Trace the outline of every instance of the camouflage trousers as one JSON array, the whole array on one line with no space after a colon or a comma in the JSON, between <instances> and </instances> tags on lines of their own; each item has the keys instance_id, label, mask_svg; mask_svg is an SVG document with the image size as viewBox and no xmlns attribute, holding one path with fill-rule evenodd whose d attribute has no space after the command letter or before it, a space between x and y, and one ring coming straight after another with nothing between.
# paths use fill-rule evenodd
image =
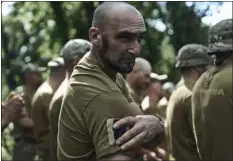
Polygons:
<instances>
[{"instance_id":1,"label":"camouflage trousers","mask_svg":"<svg viewBox=\"0 0 233 161\"><path fill-rule=\"evenodd\" d=\"M26 139L23 138L16 142L13 152L13 161L24 160L33 160L35 159L36 151L36 143L30 140Z\"/></svg>"}]
</instances>

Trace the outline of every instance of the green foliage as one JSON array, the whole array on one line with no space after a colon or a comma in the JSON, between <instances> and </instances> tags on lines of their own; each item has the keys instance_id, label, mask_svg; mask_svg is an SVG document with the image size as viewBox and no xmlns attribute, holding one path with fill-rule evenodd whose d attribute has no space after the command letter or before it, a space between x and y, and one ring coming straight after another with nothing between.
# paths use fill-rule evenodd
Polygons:
<instances>
[{"instance_id":1,"label":"green foliage","mask_svg":"<svg viewBox=\"0 0 233 161\"><path fill-rule=\"evenodd\" d=\"M14 126L13 127L13 123L10 123L7 128L6 128L2 134L1 142L2 144L1 151L2 149L2 160L11 160L12 158L13 149L14 145L15 144L14 139L11 134L12 131Z\"/></svg>"},{"instance_id":2,"label":"green foliage","mask_svg":"<svg viewBox=\"0 0 233 161\"><path fill-rule=\"evenodd\" d=\"M172 43L176 53L183 45L190 43L198 43L206 45L208 41L208 26L203 25L201 21L201 17L205 16L206 11L200 11L198 14L201 16L197 16L197 14L195 11L195 2L191 7L187 7L184 1L182 2L174 2L170 1L166 3L168 14L168 18L167 23L171 25L168 28L168 32L170 32L171 43Z\"/></svg>"}]
</instances>

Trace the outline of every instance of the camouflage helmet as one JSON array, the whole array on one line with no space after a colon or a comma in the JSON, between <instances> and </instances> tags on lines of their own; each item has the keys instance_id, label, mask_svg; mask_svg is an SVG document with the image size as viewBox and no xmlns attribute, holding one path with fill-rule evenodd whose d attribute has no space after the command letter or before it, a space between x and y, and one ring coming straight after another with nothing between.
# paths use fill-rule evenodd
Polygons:
<instances>
[{"instance_id":1,"label":"camouflage helmet","mask_svg":"<svg viewBox=\"0 0 233 161\"><path fill-rule=\"evenodd\" d=\"M233 19L226 19L219 22L215 25L210 28L209 33L209 49L208 54L212 55L221 52L232 51L233 47L232 46L233 40L232 42L233 36L232 27L233 29L232 23Z\"/></svg>"},{"instance_id":2,"label":"camouflage helmet","mask_svg":"<svg viewBox=\"0 0 233 161\"><path fill-rule=\"evenodd\" d=\"M207 54L208 48L202 45L198 44L188 44L184 46L178 51L178 52L176 65L174 66L179 67L188 67L202 65L212 64L213 62L212 58Z\"/></svg>"},{"instance_id":3,"label":"camouflage helmet","mask_svg":"<svg viewBox=\"0 0 233 161\"><path fill-rule=\"evenodd\" d=\"M61 51L61 56L64 58L65 62L69 61L73 59L75 59L79 56L82 56L86 54L91 48L91 43L89 41L82 39L72 39L68 41L64 46Z\"/></svg>"}]
</instances>

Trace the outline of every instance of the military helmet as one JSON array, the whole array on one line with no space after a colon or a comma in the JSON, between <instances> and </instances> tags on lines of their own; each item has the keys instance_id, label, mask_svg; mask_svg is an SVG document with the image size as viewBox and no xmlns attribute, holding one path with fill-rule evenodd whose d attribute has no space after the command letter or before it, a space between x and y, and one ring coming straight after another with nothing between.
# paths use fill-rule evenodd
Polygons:
<instances>
[{"instance_id":1,"label":"military helmet","mask_svg":"<svg viewBox=\"0 0 233 161\"><path fill-rule=\"evenodd\" d=\"M82 56L86 54L91 48L91 43L89 41L82 39L72 39L68 41L64 46L61 51L61 56L64 58L65 62L69 61L73 59L75 59L79 56Z\"/></svg>"},{"instance_id":2,"label":"military helmet","mask_svg":"<svg viewBox=\"0 0 233 161\"><path fill-rule=\"evenodd\" d=\"M232 23L233 19L226 19L219 22L215 25L210 28L209 31L209 49L208 54L212 55L218 53L220 53L228 51L232 51L233 49L232 45L233 41L232 42L233 36L232 27L233 29Z\"/></svg>"},{"instance_id":3,"label":"military helmet","mask_svg":"<svg viewBox=\"0 0 233 161\"><path fill-rule=\"evenodd\" d=\"M202 45L198 44L188 44L184 46L178 51L178 52L176 65L174 66L179 67L190 67L194 66L203 65L212 64L213 62L212 58L207 54L208 48Z\"/></svg>"}]
</instances>

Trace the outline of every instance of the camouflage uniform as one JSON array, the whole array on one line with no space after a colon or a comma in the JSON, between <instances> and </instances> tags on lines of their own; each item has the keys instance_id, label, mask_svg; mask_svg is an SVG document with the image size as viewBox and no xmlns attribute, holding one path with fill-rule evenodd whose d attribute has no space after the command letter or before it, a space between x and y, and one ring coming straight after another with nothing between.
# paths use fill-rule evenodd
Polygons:
<instances>
[{"instance_id":1,"label":"camouflage uniform","mask_svg":"<svg viewBox=\"0 0 233 161\"><path fill-rule=\"evenodd\" d=\"M173 156L176 160L200 160L196 147L195 139L193 133L192 127L191 108L191 100L192 92L190 88L186 84L185 78L184 80L184 84L178 87L172 94L169 101L167 109L167 123L169 142L170 149ZM212 63L212 59L207 53L208 49L202 45L194 44L189 44L184 46L180 49L178 53L176 66L177 68L192 67L197 67L203 65L208 65Z\"/></svg>"},{"instance_id":2,"label":"camouflage uniform","mask_svg":"<svg viewBox=\"0 0 233 161\"><path fill-rule=\"evenodd\" d=\"M233 52L232 43L233 43L232 38L233 34L232 29L232 19L228 19L221 21L210 28L209 37L209 55L216 55L216 60L215 64L216 66L211 69L203 74L196 83L193 89L192 104L192 113L194 132L195 137L197 144L197 148L200 156L202 160L233 160L232 149L232 109L232 50ZM231 59L227 59L229 56Z\"/></svg>"},{"instance_id":3,"label":"camouflage uniform","mask_svg":"<svg viewBox=\"0 0 233 161\"><path fill-rule=\"evenodd\" d=\"M14 128L12 132L12 134L15 140L15 146L13 152L13 160L33 160L35 156L36 150L36 141L33 135L33 129L23 129L20 125L18 121L23 118L26 117L32 118L31 117L30 113L31 109L31 104L32 98L35 92L36 92L36 88L35 87L34 91L26 90L28 89L24 87L26 86L20 86L16 88L15 92L18 93L22 93L24 94L25 106L23 109L22 113L20 118L14 122ZM23 73L30 72L42 72L46 70L45 68L38 67L35 65L30 63L25 65L24 64L22 71Z\"/></svg>"},{"instance_id":4,"label":"camouflage uniform","mask_svg":"<svg viewBox=\"0 0 233 161\"><path fill-rule=\"evenodd\" d=\"M57 160L57 139L58 127L58 123L59 115L63 97L67 87L68 87L68 83L69 75L72 73L67 73L67 76L58 88L53 97L50 103L49 112L49 128L51 144L51 156L53 161ZM70 62L70 61L82 58L90 49L91 47L91 43L85 40L81 39L72 39L66 43L62 50L61 55L64 58L65 64Z\"/></svg>"}]
</instances>

